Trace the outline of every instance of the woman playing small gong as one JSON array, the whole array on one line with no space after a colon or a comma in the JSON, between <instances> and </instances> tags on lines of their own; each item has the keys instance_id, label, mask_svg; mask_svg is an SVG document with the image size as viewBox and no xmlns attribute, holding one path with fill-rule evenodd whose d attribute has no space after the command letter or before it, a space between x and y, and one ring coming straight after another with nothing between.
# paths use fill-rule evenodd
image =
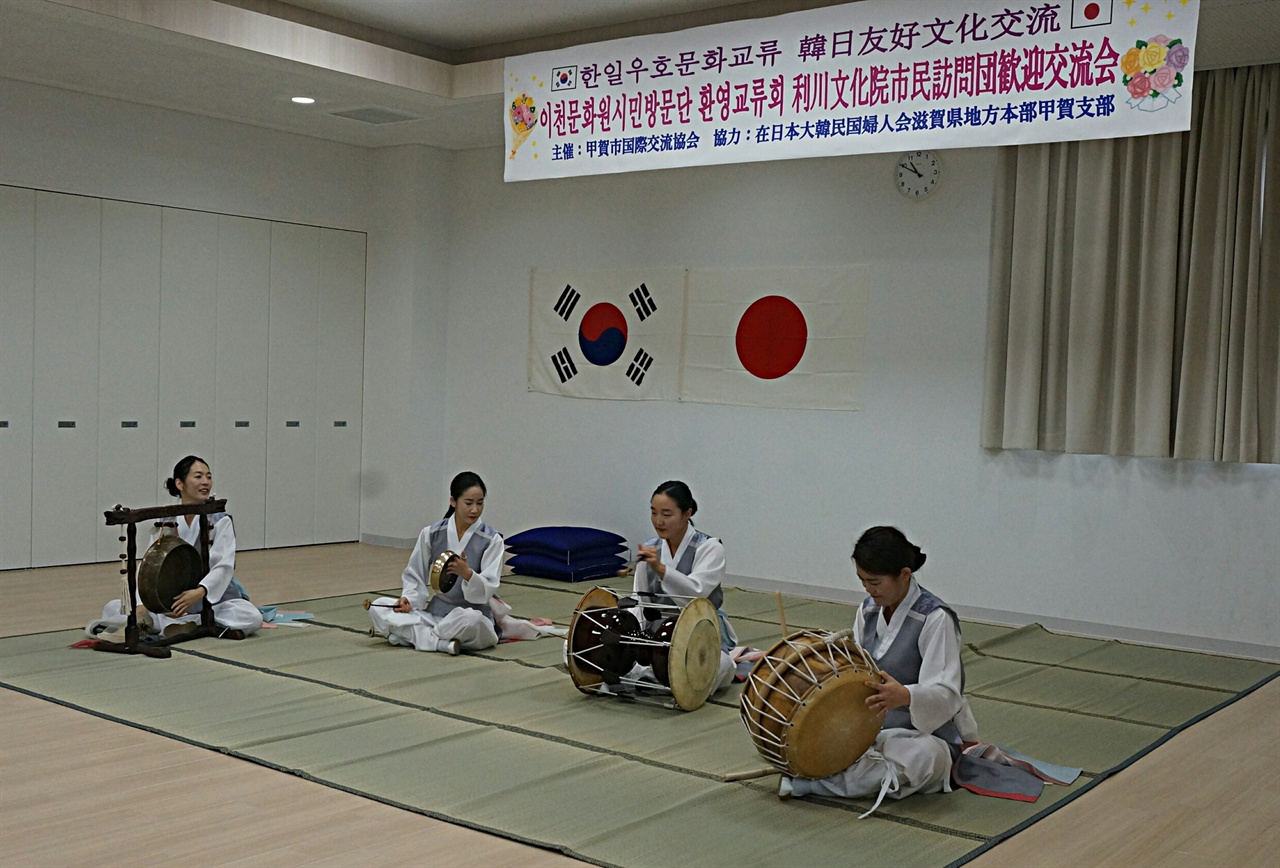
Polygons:
<instances>
[{"instance_id":1,"label":"woman playing small gong","mask_svg":"<svg viewBox=\"0 0 1280 868\"><path fill-rule=\"evenodd\" d=\"M639 545L633 590L641 606L636 614L647 631L657 624L643 609L646 603L678 605L693 597L705 598L717 609L721 638L721 651L717 679L713 692L732 683L735 668L729 653L737 643L737 636L724 611L722 584L726 569L724 547L721 541L695 529L691 524L698 507L687 484L681 481L668 481L659 486L652 495L650 505L651 521L657 536Z\"/></svg>"},{"instance_id":2,"label":"woman playing small gong","mask_svg":"<svg viewBox=\"0 0 1280 868\"><path fill-rule=\"evenodd\" d=\"M208 516L212 529L209 550L209 571L196 586L177 595L169 612L148 612L139 600L137 607L138 624L142 633L160 633L172 635L200 623L200 613L205 601L212 601L215 624L223 628L242 631L246 635L256 632L263 624L261 612L248 599L244 587L234 577L236 542L231 516L223 512ZM213 475L206 461L189 454L175 465L172 477L165 480L166 489L183 504L203 504L211 497ZM86 630L90 636L100 637L105 633L123 627L127 619L127 611L120 598L109 602L104 608L101 620L91 621ZM200 551L204 548L198 515L176 516L176 532L180 538ZM163 529L152 532L150 543L154 543Z\"/></svg>"},{"instance_id":3,"label":"woman playing small gong","mask_svg":"<svg viewBox=\"0 0 1280 868\"><path fill-rule=\"evenodd\" d=\"M871 796L901 798L916 792L949 792L953 755L963 741L977 741L977 727L963 690L959 622L954 610L919 584L915 575L925 563L926 555L896 527L871 527L858 539L853 552L854 569L868 595L854 623L854 640L875 659L884 679L865 703L885 721L872 747L848 769L819 780L783 777L778 791L781 799L812 794L851 797Z\"/></svg>"},{"instance_id":4,"label":"woman playing small gong","mask_svg":"<svg viewBox=\"0 0 1280 868\"><path fill-rule=\"evenodd\" d=\"M376 633L386 637L391 644L411 646L421 651L436 651L457 655L462 649L479 650L495 646L499 640L492 605L500 580L504 551L503 536L479 520L484 509L487 490L479 475L469 471L457 474L450 485L449 507L443 519L422 530L402 576L402 596L398 599L384 597L374 601L368 610ZM431 564L448 550L459 556L449 561L442 572L457 579L447 591L433 594L430 585Z\"/></svg>"}]
</instances>

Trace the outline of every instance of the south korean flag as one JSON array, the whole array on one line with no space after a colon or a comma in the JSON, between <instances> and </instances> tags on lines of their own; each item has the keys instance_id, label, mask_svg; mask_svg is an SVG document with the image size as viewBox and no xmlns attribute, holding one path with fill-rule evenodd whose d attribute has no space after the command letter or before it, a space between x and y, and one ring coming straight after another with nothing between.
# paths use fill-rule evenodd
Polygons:
<instances>
[{"instance_id":1,"label":"south korean flag","mask_svg":"<svg viewBox=\"0 0 1280 868\"><path fill-rule=\"evenodd\" d=\"M636 400L678 400L679 376L686 270L678 269L550 271L535 269L531 276L528 389L570 397Z\"/></svg>"}]
</instances>

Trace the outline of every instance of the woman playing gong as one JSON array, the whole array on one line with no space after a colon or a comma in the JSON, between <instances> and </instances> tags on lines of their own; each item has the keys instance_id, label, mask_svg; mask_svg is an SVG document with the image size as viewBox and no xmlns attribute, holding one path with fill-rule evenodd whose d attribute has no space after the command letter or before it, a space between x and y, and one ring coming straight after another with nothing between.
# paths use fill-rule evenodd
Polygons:
<instances>
[{"instance_id":1,"label":"woman playing gong","mask_svg":"<svg viewBox=\"0 0 1280 868\"><path fill-rule=\"evenodd\" d=\"M492 602L499 585L504 551L503 536L479 520L484 509L487 490L479 475L469 471L457 474L450 485L449 507L443 519L422 530L402 576L402 596L398 599L384 597L374 601L369 609L375 633L386 637L392 645L411 646L421 651L436 651L456 655L463 649L479 650L495 646L499 642ZM429 583L431 564L447 550L460 556L449 561L442 572L456 578L449 590L433 594Z\"/></svg>"},{"instance_id":2,"label":"woman playing gong","mask_svg":"<svg viewBox=\"0 0 1280 868\"><path fill-rule=\"evenodd\" d=\"M917 583L915 575L925 563L926 555L897 528L881 526L869 529L858 539L852 555L856 574L867 593L854 624L854 640L874 658L884 678L866 702L871 711L884 716L883 726L872 747L848 769L819 780L782 777L778 796L784 799L811 794L857 797L874 795L901 798L916 792L949 792L953 753L963 741L977 741L977 727L963 690L958 616L948 605Z\"/></svg>"},{"instance_id":3,"label":"woman playing gong","mask_svg":"<svg viewBox=\"0 0 1280 868\"><path fill-rule=\"evenodd\" d=\"M214 620L218 626L252 635L263 623L261 612L248 599L244 587L234 577L236 542L231 515L216 512L208 517L212 530L208 554L210 569L195 587L177 595L169 612L150 612L139 602L137 606L138 624L142 633L159 633L171 636L200 623L200 612L206 601L212 601ZM165 480L166 490L185 504L203 504L211 497L212 474L207 462L190 454L177 463L170 478ZM120 598L105 605L101 619L90 622L86 632L95 637L125 625L128 611ZM178 537L200 551L204 548L198 515L187 515L174 518ZM151 535L151 544L160 536L161 529L157 528Z\"/></svg>"},{"instance_id":4,"label":"woman playing gong","mask_svg":"<svg viewBox=\"0 0 1280 868\"><path fill-rule=\"evenodd\" d=\"M672 480L659 485L652 496L650 505L651 521L657 536L638 546L634 586L634 592L641 606L636 614L647 631L658 624L644 609L646 603L679 605L693 597L705 598L717 609L721 638L721 653L714 693L732 682L735 668L729 653L737 643L737 636L724 610L722 585L726 568L724 547L721 541L695 529L691 523L698 506L686 482Z\"/></svg>"}]
</instances>

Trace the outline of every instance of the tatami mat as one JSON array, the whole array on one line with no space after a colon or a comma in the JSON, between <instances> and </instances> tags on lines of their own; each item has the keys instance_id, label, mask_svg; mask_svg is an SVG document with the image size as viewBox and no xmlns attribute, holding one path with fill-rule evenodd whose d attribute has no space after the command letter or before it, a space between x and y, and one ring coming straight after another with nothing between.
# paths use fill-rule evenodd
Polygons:
<instances>
[{"instance_id":1,"label":"tatami mat","mask_svg":"<svg viewBox=\"0 0 1280 868\"><path fill-rule=\"evenodd\" d=\"M178 646L169 661L67 650L81 636L69 631L0 639L0 681L3 685L403 807L608 865L756 865L845 863L854 852L861 864L944 864L963 859L985 841L1018 826L1185 723L1277 672L1272 664L1057 635L1042 629L965 624L967 684L983 736L1051 762L1082 767L1087 773L1071 788L1048 787L1035 805L958 793L888 801L869 820L857 821L866 801L808 800L780 803L773 794L777 778L723 784L723 773L763 767L738 717L736 686L694 712L580 694L560 665L562 643L554 639L515 643L456 658L395 648L367 634L368 616L359 603L371 592L284 605L316 614L310 626L269 629L243 642L202 640ZM520 616L543 615L564 624L584 588L516 576L503 582L503 595ZM725 601L743 642L765 647L778 639L774 596L734 590ZM853 617L849 606L797 599L786 601L788 626L839 629Z\"/></svg>"}]
</instances>

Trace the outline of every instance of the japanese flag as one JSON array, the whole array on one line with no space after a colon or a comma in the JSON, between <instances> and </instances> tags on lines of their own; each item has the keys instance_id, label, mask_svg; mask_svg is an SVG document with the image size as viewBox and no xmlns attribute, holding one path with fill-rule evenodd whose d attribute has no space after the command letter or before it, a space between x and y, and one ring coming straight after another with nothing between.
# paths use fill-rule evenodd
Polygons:
<instances>
[{"instance_id":1,"label":"japanese flag","mask_svg":"<svg viewBox=\"0 0 1280 868\"><path fill-rule=\"evenodd\" d=\"M1071 9L1071 28L1076 29L1110 24L1112 20L1113 8L1113 0L1072 0Z\"/></svg>"},{"instance_id":2,"label":"japanese flag","mask_svg":"<svg viewBox=\"0 0 1280 868\"><path fill-rule=\"evenodd\" d=\"M529 346L527 360L529 390L574 397L634 400L677 400L685 269L659 269L553 271L536 269L531 274Z\"/></svg>"},{"instance_id":3,"label":"japanese flag","mask_svg":"<svg viewBox=\"0 0 1280 868\"><path fill-rule=\"evenodd\" d=\"M687 293L681 393L681 400L765 407L858 410L862 378L860 366L865 310L869 287L869 270L865 265L822 268L690 270Z\"/></svg>"}]
</instances>

